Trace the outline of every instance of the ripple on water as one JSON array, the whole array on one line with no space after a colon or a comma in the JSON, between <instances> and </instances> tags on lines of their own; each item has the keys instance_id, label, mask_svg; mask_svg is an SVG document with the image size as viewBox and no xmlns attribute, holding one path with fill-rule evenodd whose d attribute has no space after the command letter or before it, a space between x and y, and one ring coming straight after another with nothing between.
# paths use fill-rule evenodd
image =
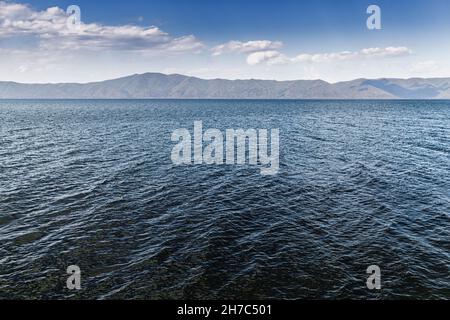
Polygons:
<instances>
[{"instance_id":1,"label":"ripple on water","mask_svg":"<svg viewBox=\"0 0 450 320\"><path fill-rule=\"evenodd\" d=\"M2 177L0 204L0 298L143 298L148 299L173 298L272 298L283 299L306 298L450 298L450 176L449 147L450 125L450 102L397 101L366 102L356 101L151 101L32 101L0 102L1 133L0 170ZM280 173L273 177L261 176L258 169L247 166L175 166L170 162L171 132L180 127L192 128L195 120L203 120L204 127L231 128L281 128ZM76 264L82 268L84 290L69 294L65 289L66 266ZM382 267L382 292L370 292L365 288L366 268L374 263Z\"/></svg>"}]
</instances>

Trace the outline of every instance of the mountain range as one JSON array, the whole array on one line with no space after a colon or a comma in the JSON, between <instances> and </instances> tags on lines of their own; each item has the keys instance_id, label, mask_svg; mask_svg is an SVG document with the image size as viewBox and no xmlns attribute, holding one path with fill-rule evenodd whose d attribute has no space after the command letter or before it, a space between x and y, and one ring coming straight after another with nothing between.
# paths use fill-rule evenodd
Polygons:
<instances>
[{"instance_id":1,"label":"mountain range","mask_svg":"<svg viewBox=\"0 0 450 320\"><path fill-rule=\"evenodd\" d=\"M208 80L176 74L168 75L157 73L144 73L105 81L82 84L70 83L48 84L25 84L13 82L0 82L0 99L450 99L450 78L423 78L401 79L388 78L380 79L363 79L334 83L329 83L322 80L304 80L286 81L264 80L234 80L216 79Z\"/></svg>"}]
</instances>

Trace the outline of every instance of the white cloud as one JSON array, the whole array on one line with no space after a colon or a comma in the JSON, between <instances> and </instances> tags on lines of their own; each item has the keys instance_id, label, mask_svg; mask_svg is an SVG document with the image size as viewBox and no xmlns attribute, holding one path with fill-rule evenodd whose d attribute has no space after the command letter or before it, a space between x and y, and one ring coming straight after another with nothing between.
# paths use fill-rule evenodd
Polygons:
<instances>
[{"instance_id":1,"label":"white cloud","mask_svg":"<svg viewBox=\"0 0 450 320\"><path fill-rule=\"evenodd\" d=\"M407 56L412 54L412 50L406 47L388 47L386 48L370 48L361 50L359 53L362 57L382 57L380 58L389 57L398 57Z\"/></svg>"},{"instance_id":2,"label":"white cloud","mask_svg":"<svg viewBox=\"0 0 450 320\"><path fill-rule=\"evenodd\" d=\"M93 23L83 23L76 29L68 29L67 24L67 16L64 10L55 6L43 11L36 11L27 5L0 1L0 38L6 39L23 36L34 37L38 40L39 48L45 50L78 49L101 50L106 49L124 51L144 51L155 50L184 51L199 50L203 48L203 44L193 36L189 35L176 38L171 36L154 26L144 27L130 25L114 26L109 26Z\"/></svg>"},{"instance_id":3,"label":"white cloud","mask_svg":"<svg viewBox=\"0 0 450 320\"><path fill-rule=\"evenodd\" d=\"M429 61L423 61L419 62L414 65L412 65L411 69L413 72L422 73L434 72L438 70L439 70L439 66L436 61L432 60L427 60Z\"/></svg>"},{"instance_id":4,"label":"white cloud","mask_svg":"<svg viewBox=\"0 0 450 320\"><path fill-rule=\"evenodd\" d=\"M248 53L258 51L263 51L279 49L283 46L283 43L279 41L259 40L252 41L245 42L237 41L230 41L226 43L216 46L211 49L213 56L218 56L225 53L235 52L240 53Z\"/></svg>"},{"instance_id":5,"label":"white cloud","mask_svg":"<svg viewBox=\"0 0 450 320\"><path fill-rule=\"evenodd\" d=\"M247 63L250 65L255 65L263 63L266 63L270 65L273 64L280 64L286 62L286 57L279 52L277 51L262 51L258 52L255 52L250 54L247 58Z\"/></svg>"},{"instance_id":6,"label":"white cloud","mask_svg":"<svg viewBox=\"0 0 450 320\"><path fill-rule=\"evenodd\" d=\"M292 63L322 63L354 60L365 59L382 58L401 57L411 55L412 51L405 47L388 47L386 48L369 48L354 52L350 51L345 51L332 53L307 54L303 53L291 58L277 51L272 50L270 51L263 51L251 53L247 58L247 63L250 65L255 65L263 63L270 65Z\"/></svg>"},{"instance_id":7,"label":"white cloud","mask_svg":"<svg viewBox=\"0 0 450 320\"><path fill-rule=\"evenodd\" d=\"M29 66L22 65L17 68L17 72L22 73L27 72L29 68L27 67Z\"/></svg>"}]
</instances>

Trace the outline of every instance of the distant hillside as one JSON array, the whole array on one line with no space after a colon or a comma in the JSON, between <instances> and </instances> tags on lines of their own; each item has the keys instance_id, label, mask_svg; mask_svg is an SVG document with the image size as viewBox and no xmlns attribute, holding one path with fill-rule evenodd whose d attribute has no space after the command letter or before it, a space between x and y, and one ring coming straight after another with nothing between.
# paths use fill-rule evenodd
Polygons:
<instances>
[{"instance_id":1,"label":"distant hillside","mask_svg":"<svg viewBox=\"0 0 450 320\"><path fill-rule=\"evenodd\" d=\"M84 84L23 84L12 82L0 82L0 99L135 99L158 98L201 99L450 99L450 78L420 79L381 79L373 80L361 79L333 84L320 80L275 81L267 80L225 80L221 79L207 80L180 75L167 75L156 73L145 73L106 81Z\"/></svg>"}]
</instances>

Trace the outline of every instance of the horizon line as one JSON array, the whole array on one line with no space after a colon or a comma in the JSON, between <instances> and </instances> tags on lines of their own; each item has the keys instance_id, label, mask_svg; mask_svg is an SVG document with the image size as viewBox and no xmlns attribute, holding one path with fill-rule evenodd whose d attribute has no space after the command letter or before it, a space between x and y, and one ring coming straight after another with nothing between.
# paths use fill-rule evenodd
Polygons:
<instances>
[{"instance_id":1,"label":"horizon line","mask_svg":"<svg viewBox=\"0 0 450 320\"><path fill-rule=\"evenodd\" d=\"M297 99L293 98L275 98L269 99L259 98L0 98L0 102L9 101L159 101L168 101L172 100L177 101L196 101L200 100L205 101L308 101L312 102L317 101L317 102L324 101L348 101L352 102L359 101L380 101L387 102L392 101L396 102L407 101L431 101L435 102L444 101L450 101L450 99L440 98L437 99L433 98L369 98L366 99L362 98L301 98Z\"/></svg>"}]
</instances>

